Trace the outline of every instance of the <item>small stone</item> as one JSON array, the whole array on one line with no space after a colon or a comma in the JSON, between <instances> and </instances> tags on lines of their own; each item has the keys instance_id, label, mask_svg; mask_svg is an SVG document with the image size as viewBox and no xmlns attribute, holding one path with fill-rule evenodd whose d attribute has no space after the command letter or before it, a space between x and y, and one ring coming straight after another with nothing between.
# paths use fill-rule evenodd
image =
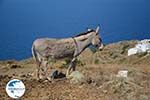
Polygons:
<instances>
[{"instance_id":1,"label":"small stone","mask_svg":"<svg viewBox=\"0 0 150 100\"><path fill-rule=\"evenodd\" d=\"M85 78L83 74L78 71L73 71L68 77L69 80L70 78L70 82L76 84L77 84L80 83L78 84L85 82Z\"/></svg>"},{"instance_id":2,"label":"small stone","mask_svg":"<svg viewBox=\"0 0 150 100\"><path fill-rule=\"evenodd\" d=\"M150 97L149 97L145 95L140 95L140 100L150 100Z\"/></svg>"},{"instance_id":3,"label":"small stone","mask_svg":"<svg viewBox=\"0 0 150 100\"><path fill-rule=\"evenodd\" d=\"M103 93L107 94L105 93L109 92L107 90L103 90Z\"/></svg>"},{"instance_id":4,"label":"small stone","mask_svg":"<svg viewBox=\"0 0 150 100\"><path fill-rule=\"evenodd\" d=\"M124 77L124 78L128 77L128 70L121 70L117 72L119 73L115 76L120 77Z\"/></svg>"}]
</instances>

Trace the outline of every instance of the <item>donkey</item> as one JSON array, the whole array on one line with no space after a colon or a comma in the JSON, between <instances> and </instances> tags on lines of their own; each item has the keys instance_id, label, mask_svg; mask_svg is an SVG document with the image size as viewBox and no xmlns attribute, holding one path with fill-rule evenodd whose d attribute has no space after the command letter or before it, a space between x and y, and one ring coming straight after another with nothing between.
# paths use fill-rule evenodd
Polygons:
<instances>
[{"instance_id":1,"label":"donkey","mask_svg":"<svg viewBox=\"0 0 150 100\"><path fill-rule=\"evenodd\" d=\"M99 25L96 29L96 30L91 29L87 29L89 30L85 32L70 38L59 39L49 38L45 38L37 39L33 42L32 49L32 53L33 57L37 63L38 67L37 68L37 75L38 79L46 79L50 80L50 78L48 76L47 70L48 62L52 60L57 60L68 57L71 61L66 73L66 77L67 75L68 77L71 72L76 70L76 64L77 58L87 47L91 45L91 44L100 49L104 48L103 47L102 39L101 38L99 34L99 27L100 29Z\"/></svg>"}]
</instances>

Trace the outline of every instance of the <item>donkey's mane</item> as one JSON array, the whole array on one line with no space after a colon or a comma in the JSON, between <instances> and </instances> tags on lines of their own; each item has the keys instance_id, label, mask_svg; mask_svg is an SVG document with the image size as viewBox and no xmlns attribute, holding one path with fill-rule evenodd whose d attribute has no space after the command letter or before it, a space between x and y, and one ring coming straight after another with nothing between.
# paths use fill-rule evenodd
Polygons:
<instances>
[{"instance_id":1,"label":"donkey's mane","mask_svg":"<svg viewBox=\"0 0 150 100\"><path fill-rule=\"evenodd\" d=\"M79 34L74 36L75 37L82 36L83 35L87 35L89 33L94 32L96 31L92 29L92 30L85 32Z\"/></svg>"}]
</instances>

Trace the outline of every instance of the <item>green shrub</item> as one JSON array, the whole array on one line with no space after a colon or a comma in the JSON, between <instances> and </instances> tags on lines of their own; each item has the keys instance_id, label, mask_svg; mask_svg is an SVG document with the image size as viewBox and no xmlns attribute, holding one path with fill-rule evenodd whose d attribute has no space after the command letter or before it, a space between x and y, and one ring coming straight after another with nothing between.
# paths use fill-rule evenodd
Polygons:
<instances>
[{"instance_id":1,"label":"green shrub","mask_svg":"<svg viewBox=\"0 0 150 100\"><path fill-rule=\"evenodd\" d=\"M95 59L94 64L99 64L100 63L99 59Z\"/></svg>"},{"instance_id":2,"label":"green shrub","mask_svg":"<svg viewBox=\"0 0 150 100\"><path fill-rule=\"evenodd\" d=\"M148 53L146 52L142 52L144 53L138 53L137 56L140 57L146 56Z\"/></svg>"}]
</instances>

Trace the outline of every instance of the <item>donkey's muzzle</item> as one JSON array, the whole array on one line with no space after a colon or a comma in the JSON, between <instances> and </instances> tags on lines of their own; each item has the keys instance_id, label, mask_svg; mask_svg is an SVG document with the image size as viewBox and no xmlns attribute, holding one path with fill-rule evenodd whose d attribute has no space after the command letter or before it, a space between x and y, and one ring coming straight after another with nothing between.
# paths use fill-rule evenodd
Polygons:
<instances>
[{"instance_id":1,"label":"donkey's muzzle","mask_svg":"<svg viewBox=\"0 0 150 100\"><path fill-rule=\"evenodd\" d=\"M105 47L104 46L102 42L100 45L99 43L98 49L101 50Z\"/></svg>"}]
</instances>

